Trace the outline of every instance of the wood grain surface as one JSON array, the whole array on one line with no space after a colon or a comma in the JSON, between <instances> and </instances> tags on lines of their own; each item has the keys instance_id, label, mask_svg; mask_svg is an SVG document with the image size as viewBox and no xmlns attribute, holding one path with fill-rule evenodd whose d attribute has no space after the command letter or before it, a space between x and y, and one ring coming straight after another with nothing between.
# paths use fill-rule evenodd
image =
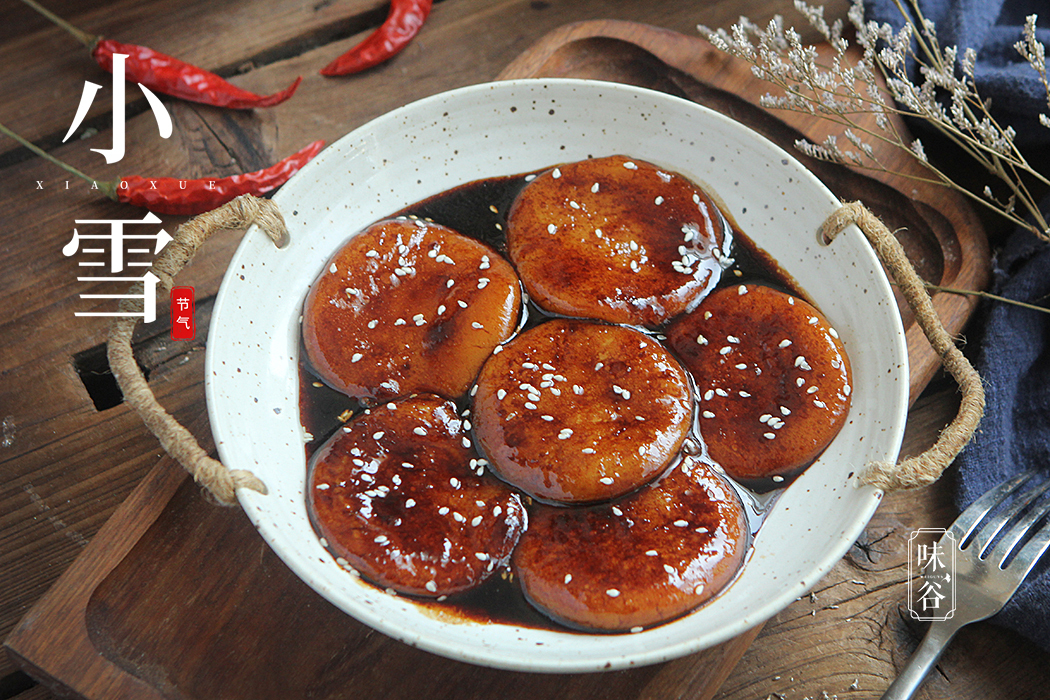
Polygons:
<instances>
[{"instance_id":1,"label":"wood grain surface","mask_svg":"<svg viewBox=\"0 0 1050 700\"><path fill-rule=\"evenodd\" d=\"M78 635L100 650L94 663L140 674L125 686L95 685L83 697L223 697L223 674L251 689L336 697L425 695L439 697L486 697L535 679L505 677L408 651L413 673L402 680L398 645L364 629L340 628L347 619L326 609L274 559L238 510L216 508L164 459L155 441L123 405L97 409L81 378L105 370L87 361L104 340L105 321L72 316L89 308L72 260L59 255L76 219L131 217L137 213L99 198L51 167L0 139L0 236L4 253L0 258L0 408L3 431L0 471L0 633L14 650L16 626L45 625L52 643L46 651L60 678L13 655L0 658L0 699L41 700L69 691L69 678L105 677L100 667L62 668L63 650ZM90 121L99 134L61 145L84 80L107 83L80 46L15 1L0 6L0 93L4 98L0 119L85 171L104 179L130 173L186 176L225 175L266 165L315 138L333 140L371 118L419 97L496 77L532 48L572 43L549 38L580 20L609 19L649 23L695 41L695 23L726 27L742 12L761 22L791 9L783 0L729 1L698 6L671 1L446 0L437 4L421 36L397 59L358 77L334 80L318 77L316 69L363 38L386 14L381 2L240 0L217 4L199 0L55 0L47 5L90 32L148 45L219 71L246 88L270 92L304 76L296 98L274 109L235 113L169 101L176 128L172 139L160 140L151 116L137 101L129 107L127 157L117 166L105 166L87 148L108 146L107 106L99 101ZM907 533L919 526L945 526L953 517L950 476L929 490L888 496L855 549L807 596L768 622L714 696L720 698L878 698L920 636L901 613L907 574L902 560ZM963 630L919 698L1040 698L1050 680L1046 654L988 623ZM159 400L200 436L208 433L203 416L203 334L193 343L172 344L162 323L139 334L137 346ZM645 670L540 682L544 689L588 697L703 697L713 683L695 659L686 659ZM169 597L148 583L147 559L125 559L113 542L177 554L180 545L220 532L231 535L249 569L193 567L222 551L183 552L183 592L202 584L189 598ZM235 585L250 580L286 593L287 604L345 641L327 655L295 646L303 630L275 630L280 646L233 633L274 629ZM208 306L240 235L232 232L212 239L179 281L197 287L199 329L206 329ZM81 629L69 630L58 620L37 620L31 611L65 570L86 584L105 580L83 604ZM915 453L931 442L952 412L955 390L935 379L935 386L918 399L910 416L906 451ZM163 623L216 614L227 635L200 639ZM114 625L112 620L132 617L144 604L166 612L154 632ZM74 566L103 565L95 571L69 568L94 538L111 555L108 564L86 555ZM327 671L355 672L372 686L334 687ZM691 76L696 70L660 54L657 46L634 44L674 69ZM134 523L115 519L103 535L95 535L138 484L142 488L123 507ZM292 658L313 662L311 686L291 664ZM958 255L952 252L933 269L959 270ZM119 585L138 585L142 599L118 596ZM845 2L829 3L828 16L844 15ZM707 54L705 71L719 70L715 58ZM174 227L181 219L165 216L164 227Z\"/></svg>"}]
</instances>

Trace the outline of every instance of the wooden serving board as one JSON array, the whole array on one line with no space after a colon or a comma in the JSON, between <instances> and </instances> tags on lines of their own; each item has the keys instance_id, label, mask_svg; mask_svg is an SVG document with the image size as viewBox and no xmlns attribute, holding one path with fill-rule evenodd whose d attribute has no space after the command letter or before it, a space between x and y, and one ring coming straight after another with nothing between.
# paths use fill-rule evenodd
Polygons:
<instances>
[{"instance_id":1,"label":"wooden serving board","mask_svg":"<svg viewBox=\"0 0 1050 700\"><path fill-rule=\"evenodd\" d=\"M74 563L22 621L6 642L7 650L21 666L61 696L89 698L284 699L353 697L518 698L711 698L761 630L757 628L716 647L672 662L600 675L535 675L494 670L451 661L398 643L342 614L299 580L271 552L242 512L210 504L172 459L161 459ZM751 78L748 68L713 51L705 42L651 27L621 22L590 22L566 26L548 35L503 71L500 78L558 76L616 80L670 92L718 109L790 148L799 129L820 141L820 124L785 123L756 107L753 102L766 89ZM957 198L886 175L874 180L847 169L802 159L842 199L862 199L892 227L907 226L902 239L926 280L974 290L984 285L989 258L982 229L968 207ZM906 313L912 366L911 385L914 399L939 366ZM935 303L951 333L960 330L973 309L972 300L939 294ZM211 435L203 415L190 429L197 437Z\"/></svg>"}]
</instances>

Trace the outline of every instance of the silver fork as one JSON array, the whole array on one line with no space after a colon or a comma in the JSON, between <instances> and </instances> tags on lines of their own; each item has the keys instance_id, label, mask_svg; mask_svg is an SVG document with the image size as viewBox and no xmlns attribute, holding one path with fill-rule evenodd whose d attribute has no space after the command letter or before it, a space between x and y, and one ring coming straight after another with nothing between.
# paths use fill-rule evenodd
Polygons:
<instances>
[{"instance_id":1,"label":"silver fork","mask_svg":"<svg viewBox=\"0 0 1050 700\"><path fill-rule=\"evenodd\" d=\"M906 700L912 697L957 631L967 624L988 618L1000 610L1050 546L1050 522L1043 523L1044 516L1050 511L1050 501L1028 507L1050 488L1050 479L1030 486L1001 511L988 518L989 514L1029 483L1038 472L1030 471L1007 480L984 494L960 515L939 542L941 547L955 547L955 565L956 607L953 616L946 620L932 622L923 640L898 677L882 696L882 700ZM989 546L1002 531L1002 538ZM1029 536L1022 546L1017 546Z\"/></svg>"}]
</instances>

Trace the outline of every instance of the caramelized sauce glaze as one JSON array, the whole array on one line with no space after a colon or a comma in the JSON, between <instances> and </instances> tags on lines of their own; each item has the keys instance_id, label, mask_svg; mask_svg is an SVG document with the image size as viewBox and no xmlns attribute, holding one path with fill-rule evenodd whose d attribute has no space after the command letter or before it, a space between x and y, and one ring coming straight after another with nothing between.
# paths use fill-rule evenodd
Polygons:
<instances>
[{"instance_id":1,"label":"caramelized sauce glaze","mask_svg":"<svg viewBox=\"0 0 1050 700\"><path fill-rule=\"evenodd\" d=\"M393 215L435 222L484 243L504 257L508 257L506 233L509 210L524 186L543 171L519 175L485 179L465 184L416 203ZM750 543L777 496L792 479L751 479L746 486L708 472L709 458L699 427L699 414L695 410L692 428L679 455L661 477L638 491L619 497L620 502L660 487L669 477L677 481L682 461L691 465L690 470L727 487L724 502L741 506L739 510L744 526L721 538L723 543L732 541L745 560ZM424 597L417 600L421 606L432 607L435 615L457 619L572 631L577 623L564 617L559 624L540 612L526 598L514 572L505 567L481 585L438 602ZM325 439L352 417L371 407L374 401L352 399L324 385L306 360L300 360L300 413L304 427L313 440L305 446L308 459ZM724 240L731 241L732 249L723 250L725 261L733 263L721 271L720 288L743 283L767 285L802 299L806 297L796 282L740 231L727 212L721 212L726 229ZM549 526L551 535L571 544L570 532L581 527L593 534L613 526L609 523L600 524L601 516L608 516L617 500L585 507L563 508L524 498L532 522ZM558 317L525 296L518 333ZM732 567L725 563L717 572L715 585L702 589L710 595L728 583L740 569L738 560ZM461 416L470 417L472 397L468 394L454 397ZM483 480L496 480L482 455L479 459ZM716 506L694 506L693 518L701 519ZM658 325L644 332L661 341L667 329ZM734 522L734 506L730 504L726 522ZM619 622L609 628L620 628L627 617L619 616ZM733 557L726 556L723 561L733 563ZM583 623L594 628L593 619ZM688 612L688 605L679 614Z\"/></svg>"}]
</instances>

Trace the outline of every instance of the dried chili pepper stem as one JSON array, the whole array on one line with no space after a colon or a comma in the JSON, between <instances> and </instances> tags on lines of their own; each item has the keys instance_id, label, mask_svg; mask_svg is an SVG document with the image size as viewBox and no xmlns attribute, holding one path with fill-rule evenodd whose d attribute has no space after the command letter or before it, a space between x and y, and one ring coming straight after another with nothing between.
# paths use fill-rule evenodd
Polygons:
<instances>
[{"instance_id":1,"label":"dried chili pepper stem","mask_svg":"<svg viewBox=\"0 0 1050 700\"><path fill-rule=\"evenodd\" d=\"M21 0L25 4L34 9L76 37L90 49L92 57L101 68L112 73L114 55L119 53L128 56L124 68L126 79L167 95L194 102L232 109L248 109L273 106L291 98L301 81L300 76L290 86L274 94L262 96L237 87L216 74L144 46L122 43L87 33L72 25L32 0Z\"/></svg>"},{"instance_id":2,"label":"dried chili pepper stem","mask_svg":"<svg viewBox=\"0 0 1050 700\"><path fill-rule=\"evenodd\" d=\"M21 0L23 3L32 8L51 21L74 36L83 43L90 49L94 48L95 44L99 41L100 37L81 30L32 0Z\"/></svg>"},{"instance_id":3,"label":"dried chili pepper stem","mask_svg":"<svg viewBox=\"0 0 1050 700\"><path fill-rule=\"evenodd\" d=\"M111 199L116 200L117 183L105 181L101 182L50 154L4 125L0 122L0 132L10 137L37 155L66 171L88 182L95 184L101 192Z\"/></svg>"}]
</instances>

